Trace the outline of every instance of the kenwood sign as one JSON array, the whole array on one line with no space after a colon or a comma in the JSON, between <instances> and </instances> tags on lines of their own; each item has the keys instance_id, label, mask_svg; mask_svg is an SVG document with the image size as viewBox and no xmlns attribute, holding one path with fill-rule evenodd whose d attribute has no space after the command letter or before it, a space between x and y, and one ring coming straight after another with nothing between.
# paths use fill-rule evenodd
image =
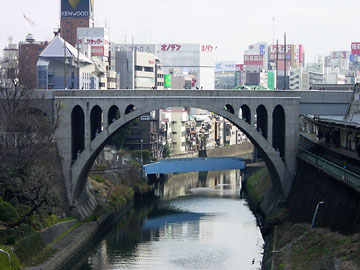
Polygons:
<instances>
[{"instance_id":1,"label":"kenwood sign","mask_svg":"<svg viewBox=\"0 0 360 270\"><path fill-rule=\"evenodd\" d=\"M61 0L61 17L64 18L72 18L70 17L79 18L87 18L92 17L93 9L93 0Z\"/></svg>"}]
</instances>

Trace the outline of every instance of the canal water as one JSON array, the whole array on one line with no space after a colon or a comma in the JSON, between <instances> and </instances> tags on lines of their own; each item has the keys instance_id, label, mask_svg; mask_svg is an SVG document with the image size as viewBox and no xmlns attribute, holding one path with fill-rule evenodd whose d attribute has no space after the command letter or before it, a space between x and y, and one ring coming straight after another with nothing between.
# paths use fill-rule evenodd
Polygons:
<instances>
[{"instance_id":1,"label":"canal water","mask_svg":"<svg viewBox=\"0 0 360 270\"><path fill-rule=\"evenodd\" d=\"M123 218L107 232L79 258L73 264L66 267L68 269L79 269L83 270L92 269L154 269L158 270L211 269L221 270L230 269L245 270L260 269L264 242L254 216L250 210L248 205L241 195L241 182L240 171L231 171L177 174L173 175L163 183L159 184L156 190L159 200L138 204Z\"/></svg>"}]
</instances>

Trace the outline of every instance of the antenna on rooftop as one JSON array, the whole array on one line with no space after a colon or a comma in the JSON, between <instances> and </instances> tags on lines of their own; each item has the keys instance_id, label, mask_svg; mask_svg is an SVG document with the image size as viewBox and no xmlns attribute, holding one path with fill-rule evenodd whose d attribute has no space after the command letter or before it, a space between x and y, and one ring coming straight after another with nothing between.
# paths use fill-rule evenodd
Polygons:
<instances>
[{"instance_id":1,"label":"antenna on rooftop","mask_svg":"<svg viewBox=\"0 0 360 270\"><path fill-rule=\"evenodd\" d=\"M272 44L274 44L275 28L275 19L274 15L272 19L273 21L273 39Z\"/></svg>"}]
</instances>

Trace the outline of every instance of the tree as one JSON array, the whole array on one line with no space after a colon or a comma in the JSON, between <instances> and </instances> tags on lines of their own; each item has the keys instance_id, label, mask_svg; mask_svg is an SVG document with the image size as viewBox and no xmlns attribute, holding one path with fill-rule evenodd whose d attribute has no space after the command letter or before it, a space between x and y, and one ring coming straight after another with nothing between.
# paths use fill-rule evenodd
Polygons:
<instances>
[{"instance_id":1,"label":"tree","mask_svg":"<svg viewBox=\"0 0 360 270\"><path fill-rule=\"evenodd\" d=\"M130 136L132 127L137 123L138 119L134 119L126 124L122 127L120 129L110 140L108 144L111 145L115 145L115 146L117 150L122 149L126 139Z\"/></svg>"},{"instance_id":2,"label":"tree","mask_svg":"<svg viewBox=\"0 0 360 270\"><path fill-rule=\"evenodd\" d=\"M13 78L13 84L9 86L0 86L0 194L4 200L12 203L15 207L21 206L22 211L18 220L7 225L10 227L16 227L25 221L27 217L31 216L33 213L53 207L56 200L56 193L54 189L56 185L61 179L61 172L59 168L59 162L54 139L54 134L56 126L50 118L42 111L43 101L42 95L35 91L27 89L16 82L16 78Z\"/></svg>"}]
</instances>

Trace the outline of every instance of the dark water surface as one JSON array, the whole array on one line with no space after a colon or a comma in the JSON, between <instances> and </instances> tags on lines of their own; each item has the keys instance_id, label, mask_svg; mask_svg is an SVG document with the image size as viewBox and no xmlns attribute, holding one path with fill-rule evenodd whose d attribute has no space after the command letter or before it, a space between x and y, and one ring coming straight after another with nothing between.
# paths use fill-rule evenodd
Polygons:
<instances>
[{"instance_id":1,"label":"dark water surface","mask_svg":"<svg viewBox=\"0 0 360 270\"><path fill-rule=\"evenodd\" d=\"M223 171L219 172L180 174L174 175L164 183L160 184L156 191L160 198L154 202L146 202L141 205L137 205L126 217L121 219L118 223L93 246L71 265L65 268L69 269L162 269L166 270L177 269L234 269L241 270L260 269L260 265L263 241L260 231L256 224L256 220L250 210L245 200L240 198L240 191L241 183L239 171Z\"/></svg>"}]
</instances>

